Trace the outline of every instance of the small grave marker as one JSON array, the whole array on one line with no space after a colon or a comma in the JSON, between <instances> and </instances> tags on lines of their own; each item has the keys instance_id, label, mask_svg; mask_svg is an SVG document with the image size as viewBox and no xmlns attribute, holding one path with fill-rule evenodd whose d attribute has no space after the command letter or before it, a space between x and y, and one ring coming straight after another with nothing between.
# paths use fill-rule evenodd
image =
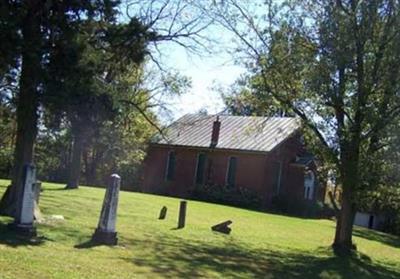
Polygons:
<instances>
[{"instance_id":1,"label":"small grave marker","mask_svg":"<svg viewBox=\"0 0 400 279\"><path fill-rule=\"evenodd\" d=\"M188 201L181 201L180 203L179 216L178 223L178 227L176 228L180 229L185 227L186 214L187 202Z\"/></svg>"},{"instance_id":2,"label":"small grave marker","mask_svg":"<svg viewBox=\"0 0 400 279\"><path fill-rule=\"evenodd\" d=\"M167 207L165 206L164 205L160 211L159 218L159 220L164 220L166 217L167 211Z\"/></svg>"},{"instance_id":3,"label":"small grave marker","mask_svg":"<svg viewBox=\"0 0 400 279\"><path fill-rule=\"evenodd\" d=\"M210 228L214 231L226 234L230 234L231 230L228 226L232 224L232 221L228 220L228 221L223 222L213 226Z\"/></svg>"},{"instance_id":4,"label":"small grave marker","mask_svg":"<svg viewBox=\"0 0 400 279\"><path fill-rule=\"evenodd\" d=\"M34 183L34 199L37 205L38 203L39 205L39 199L40 197L42 182L38 180Z\"/></svg>"},{"instance_id":5,"label":"small grave marker","mask_svg":"<svg viewBox=\"0 0 400 279\"><path fill-rule=\"evenodd\" d=\"M41 185L42 185L41 181L36 181L34 184L33 190L34 196L34 219L39 223L43 222L44 220L44 219L39 207L39 201L41 190Z\"/></svg>"}]
</instances>

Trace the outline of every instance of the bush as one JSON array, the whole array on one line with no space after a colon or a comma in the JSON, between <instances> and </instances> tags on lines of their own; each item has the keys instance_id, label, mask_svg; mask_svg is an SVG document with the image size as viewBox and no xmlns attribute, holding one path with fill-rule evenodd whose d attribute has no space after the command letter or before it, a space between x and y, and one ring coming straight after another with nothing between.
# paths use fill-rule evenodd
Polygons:
<instances>
[{"instance_id":1,"label":"bush","mask_svg":"<svg viewBox=\"0 0 400 279\"><path fill-rule=\"evenodd\" d=\"M281 213L297 216L311 218L329 218L334 216L334 209L327 205L321 202L312 201L308 200L300 200L288 198L287 196L277 196L272 199L271 208L274 211Z\"/></svg>"},{"instance_id":2,"label":"bush","mask_svg":"<svg viewBox=\"0 0 400 279\"><path fill-rule=\"evenodd\" d=\"M202 186L196 186L191 194L192 198L199 200L216 203L229 205L247 208L252 209L261 209L262 204L261 200L256 192L244 187L235 187L229 188L225 186L215 185L206 185Z\"/></svg>"}]
</instances>

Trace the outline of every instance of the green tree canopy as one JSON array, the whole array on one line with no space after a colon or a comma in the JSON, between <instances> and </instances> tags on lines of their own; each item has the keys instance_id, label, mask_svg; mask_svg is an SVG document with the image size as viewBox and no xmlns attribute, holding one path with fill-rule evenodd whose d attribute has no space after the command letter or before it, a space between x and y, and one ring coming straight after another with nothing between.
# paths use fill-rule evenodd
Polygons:
<instances>
[{"instance_id":1,"label":"green tree canopy","mask_svg":"<svg viewBox=\"0 0 400 279\"><path fill-rule=\"evenodd\" d=\"M343 189L341 209L337 224L334 246L339 251L348 252L352 247L352 231L354 216L357 206L357 193L367 191L375 156L385 145L389 125L398 119L400 108L399 79L400 75L400 32L400 2L387 0L361 1L284 1L280 3L272 1L259 2L247 6L237 0L216 2L213 15L220 23L235 34L238 41L238 51L248 57L247 65L263 96L273 99L303 120L304 124L318 140L324 151L325 160L332 162L338 170L338 179Z\"/></svg>"}]
</instances>

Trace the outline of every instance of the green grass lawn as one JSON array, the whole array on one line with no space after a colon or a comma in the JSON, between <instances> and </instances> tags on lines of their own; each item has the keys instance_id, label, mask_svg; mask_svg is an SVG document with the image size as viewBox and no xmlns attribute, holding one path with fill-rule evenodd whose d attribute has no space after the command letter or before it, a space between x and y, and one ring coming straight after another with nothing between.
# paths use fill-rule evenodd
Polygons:
<instances>
[{"instance_id":1,"label":"green grass lawn","mask_svg":"<svg viewBox=\"0 0 400 279\"><path fill-rule=\"evenodd\" d=\"M38 233L43 238L41 242L31 243L18 239L7 229L6 225L12 219L0 216L0 278L191 278L195 277L218 278L400 278L400 239L389 235L360 228L355 228L354 237L359 252L355 256L348 258L335 257L329 248L334 232L334 225L333 221L302 219L262 213L218 205L192 201L188 202L186 227L180 230L176 230L179 199L137 193L121 192L118 214L117 226L119 245L115 247L99 246L91 247L89 240L97 224L105 189L82 187L78 190L63 190L63 185L44 183L40 203L42 212L47 215L55 214L64 216L66 221L38 226ZM228 236L212 232L210 226L228 219L232 220L232 233ZM167 219L162 221L157 219L160 210L163 205L168 207ZM10 181L0 180L0 195Z\"/></svg>"}]
</instances>

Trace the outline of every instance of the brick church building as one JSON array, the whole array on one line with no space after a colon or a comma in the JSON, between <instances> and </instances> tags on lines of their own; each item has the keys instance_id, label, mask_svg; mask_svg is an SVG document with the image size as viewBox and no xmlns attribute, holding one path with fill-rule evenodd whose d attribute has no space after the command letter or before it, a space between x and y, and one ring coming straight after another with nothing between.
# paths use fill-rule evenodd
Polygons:
<instances>
[{"instance_id":1,"label":"brick church building","mask_svg":"<svg viewBox=\"0 0 400 279\"><path fill-rule=\"evenodd\" d=\"M263 117L229 116L224 115L214 116L195 114L190 114L182 117L167 128L165 134L155 136L149 146L144 166L143 188L144 192L188 198L195 187L206 185L218 185L226 187L239 187L246 188L256 193L265 206L269 205L274 196L283 196L290 200L311 201L323 200L325 190L317 182L313 157L304 148L298 119L285 117Z\"/></svg>"}]
</instances>

